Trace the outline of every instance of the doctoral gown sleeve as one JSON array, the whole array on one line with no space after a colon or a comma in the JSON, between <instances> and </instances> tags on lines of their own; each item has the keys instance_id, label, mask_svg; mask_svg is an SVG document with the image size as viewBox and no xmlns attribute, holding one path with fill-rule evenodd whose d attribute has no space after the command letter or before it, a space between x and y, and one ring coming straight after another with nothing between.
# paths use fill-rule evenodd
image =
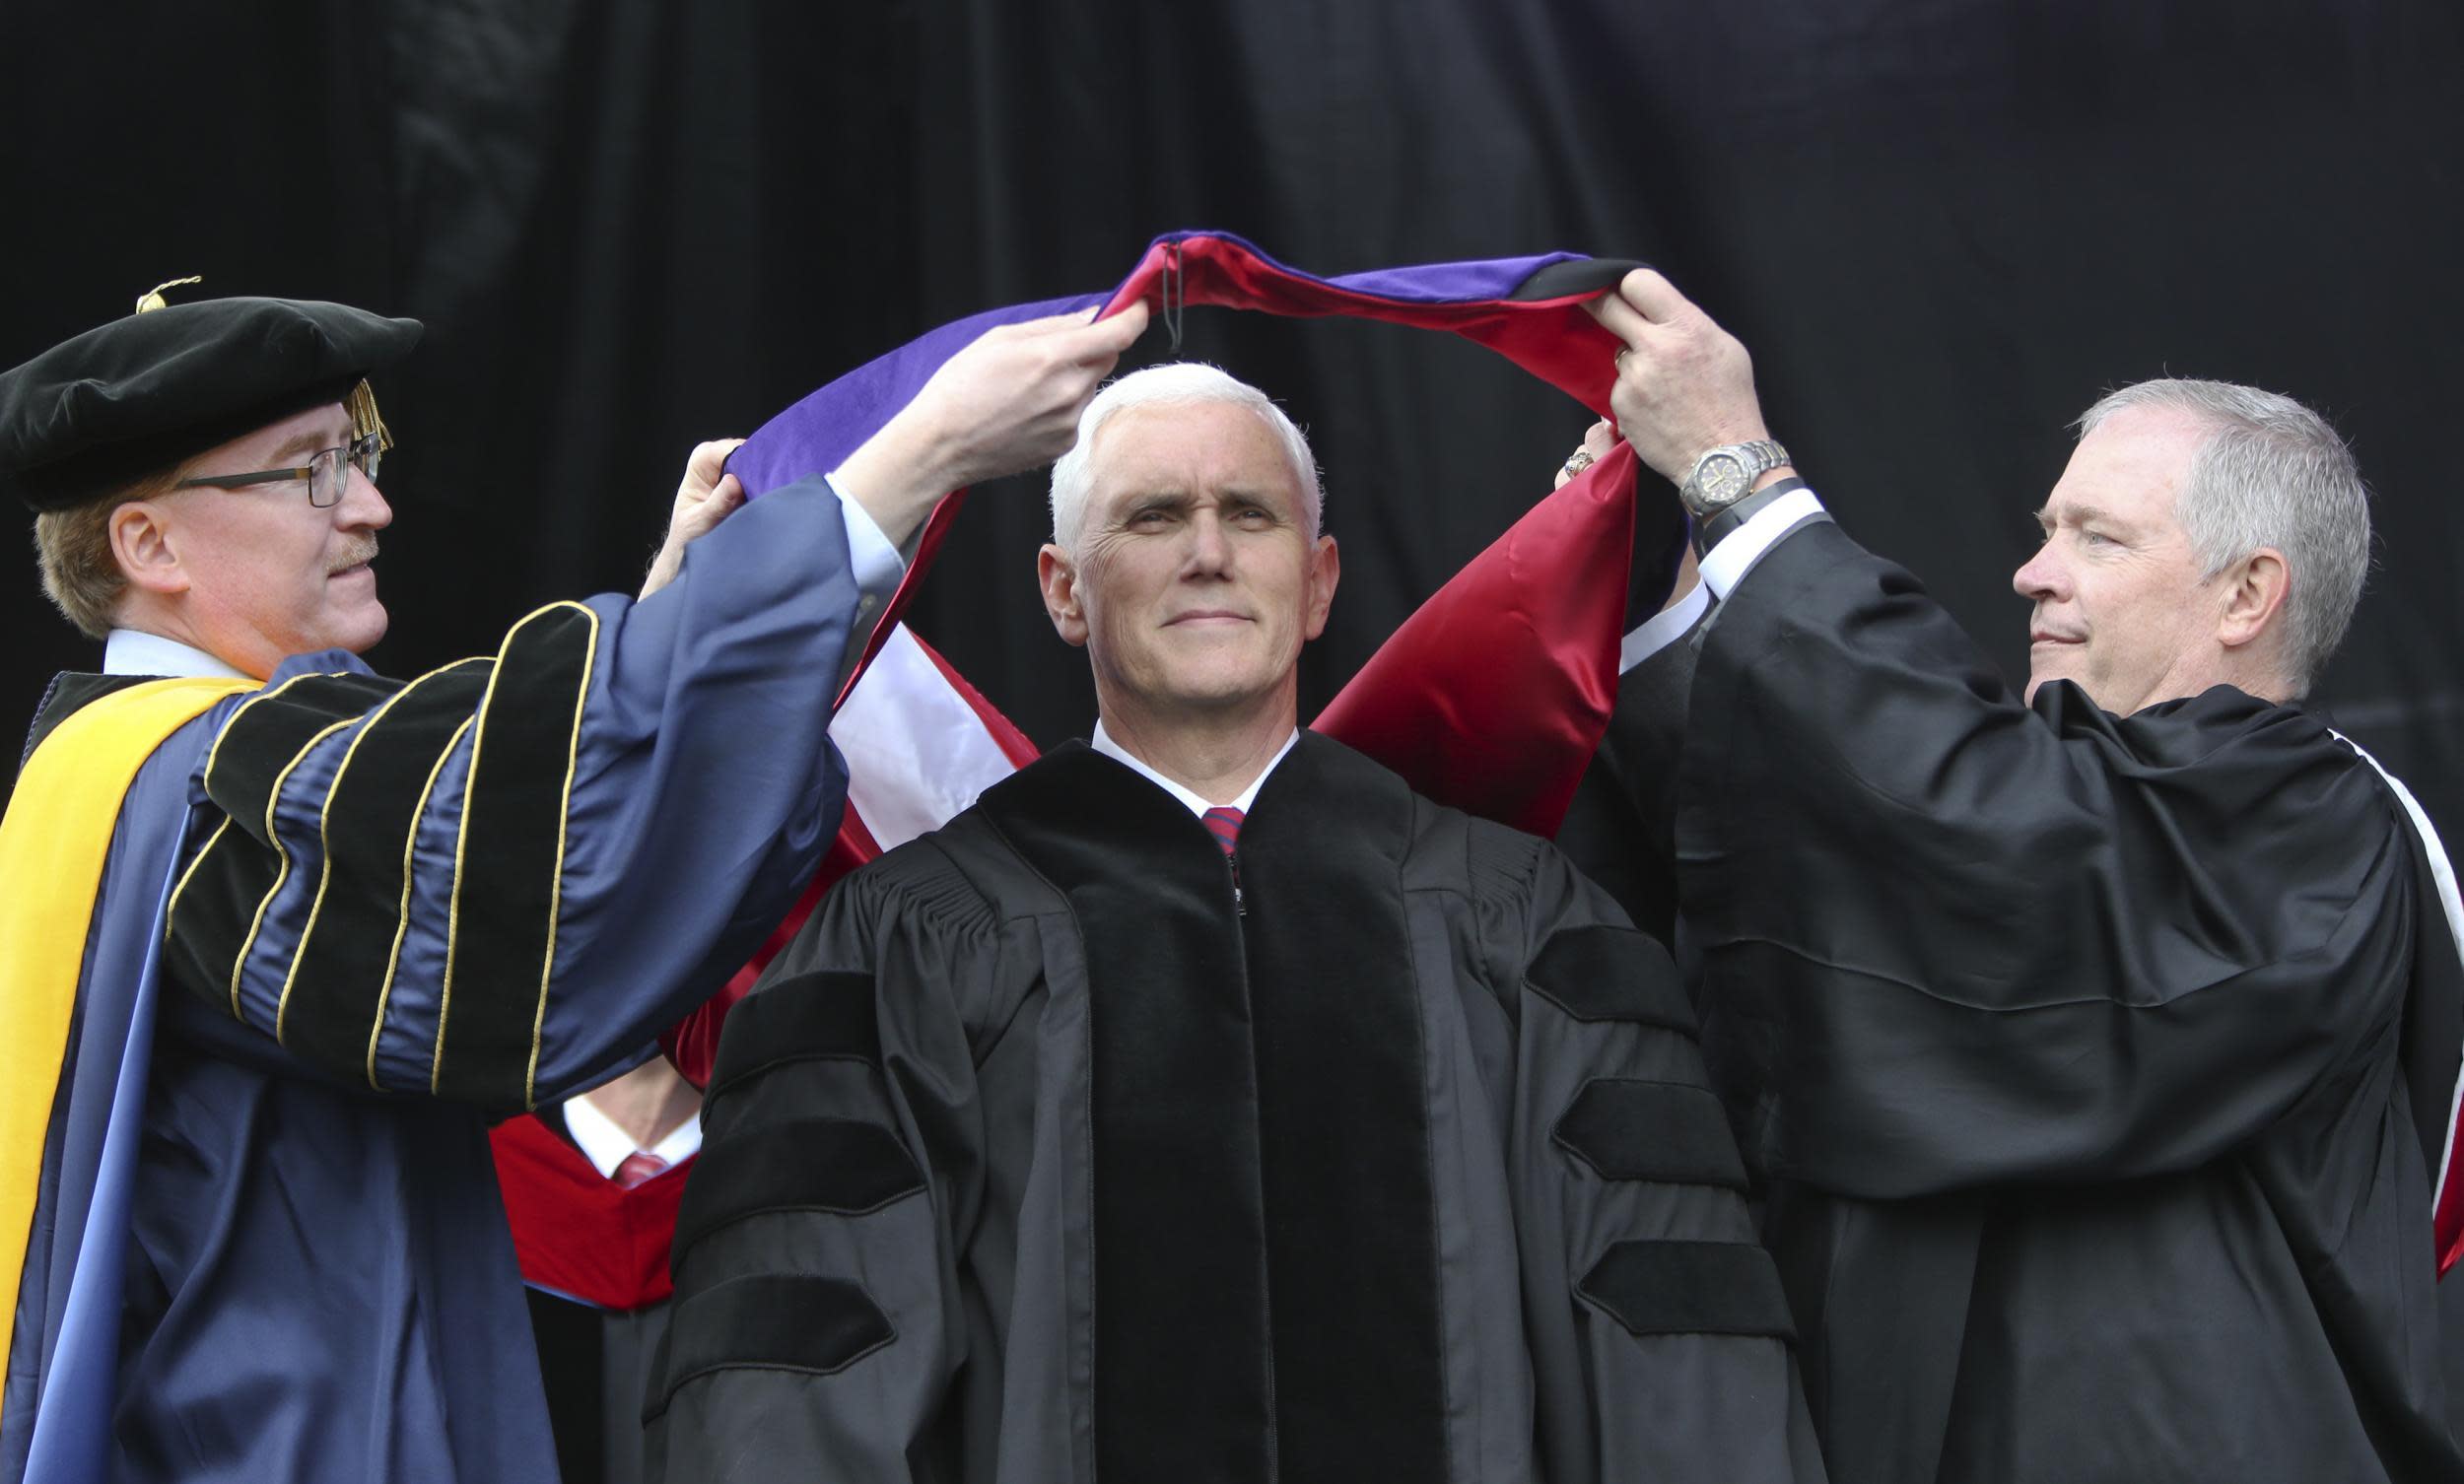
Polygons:
<instances>
[{"instance_id":1,"label":"doctoral gown sleeve","mask_svg":"<svg viewBox=\"0 0 2464 1484\"><path fill-rule=\"evenodd\" d=\"M328 1075L374 1090L429 1093L511 1111L591 1084L711 991L786 910L837 826L845 774L827 738L831 693L858 599L836 497L818 480L770 493L694 545L676 582L641 603L612 595L546 606L515 625L497 651L401 683L379 680L340 651L295 658L233 711L193 782L191 841L200 843L171 899L166 962L175 980Z\"/></svg>"},{"instance_id":2,"label":"doctoral gown sleeve","mask_svg":"<svg viewBox=\"0 0 2464 1484\"><path fill-rule=\"evenodd\" d=\"M1677 771L1672 764L1681 748L1696 656L1693 637L1698 623L1621 670L1615 705L1600 743L1553 841L1586 877L1608 891L1637 926L1674 951L1679 895L1674 853Z\"/></svg>"},{"instance_id":3,"label":"doctoral gown sleeve","mask_svg":"<svg viewBox=\"0 0 2464 1484\"><path fill-rule=\"evenodd\" d=\"M2028 709L1911 576L1818 520L1772 547L1730 593L1702 644L1683 758L1677 844L1688 924L1703 955L1702 1000L1714 1071L1738 1104L1747 1153L1771 1172L1843 1194L1888 1199L2011 1181L2105 1180L2190 1169L2220 1157L2310 1097L2334 1098L2399 1012L2413 907L2401 822L2368 771L2313 717L2223 687L2121 719L2099 711L2069 682L2048 683Z\"/></svg>"},{"instance_id":4,"label":"doctoral gown sleeve","mask_svg":"<svg viewBox=\"0 0 2464 1484\"><path fill-rule=\"evenodd\" d=\"M1485 927L1500 976L1518 994L1516 1081L1509 1155L1545 1478L1817 1481L1824 1476L1793 1356L1793 1328L1775 1265L1756 1241L1745 1199L1745 1171L1696 1046L1694 1016L1670 956L1549 847L1526 841L1525 884L1510 906L1492 910Z\"/></svg>"},{"instance_id":5,"label":"doctoral gown sleeve","mask_svg":"<svg viewBox=\"0 0 2464 1484\"><path fill-rule=\"evenodd\" d=\"M703 1115L706 1141L686 1192L675 1238L673 1321L646 1402L648 1477L655 1480L909 1479L929 1468L927 1431L967 1356L958 1275L959 1235L972 1229L983 1197L983 1142L966 1005L988 1003L998 985L1033 972L1036 954L1000 938L981 902L947 871L907 869L936 848L926 840L846 879L726 1020Z\"/></svg>"}]
</instances>

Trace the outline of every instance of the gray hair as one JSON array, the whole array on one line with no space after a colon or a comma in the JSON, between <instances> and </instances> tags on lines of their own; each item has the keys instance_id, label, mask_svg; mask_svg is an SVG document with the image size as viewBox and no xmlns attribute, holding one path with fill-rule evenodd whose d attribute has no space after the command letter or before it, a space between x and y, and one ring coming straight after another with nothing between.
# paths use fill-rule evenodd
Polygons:
<instances>
[{"instance_id":1,"label":"gray hair","mask_svg":"<svg viewBox=\"0 0 2464 1484\"><path fill-rule=\"evenodd\" d=\"M2248 386L2210 380L2167 378L2145 381L2107 393L2077 421L2083 438L2125 410L2148 409L2183 412L2209 428L2175 496L2175 510L2207 579L2264 547L2282 552L2289 570L2283 665L2292 700L2305 695L2341 642L2361 595L2370 558L2369 495L2349 446L2323 418L2290 397Z\"/></svg>"},{"instance_id":2,"label":"gray hair","mask_svg":"<svg viewBox=\"0 0 2464 1484\"><path fill-rule=\"evenodd\" d=\"M1308 536L1314 541L1322 526L1323 491L1321 476L1305 435L1279 407L1262 391L1207 364L1191 362L1158 365L1122 376L1102 389L1082 412L1073 445L1054 464L1050 489L1054 543L1074 553L1083 524L1085 504L1095 479L1090 454L1099 429L1114 415L1136 407L1227 403L1249 408L1266 421L1288 454L1306 511Z\"/></svg>"}]
</instances>

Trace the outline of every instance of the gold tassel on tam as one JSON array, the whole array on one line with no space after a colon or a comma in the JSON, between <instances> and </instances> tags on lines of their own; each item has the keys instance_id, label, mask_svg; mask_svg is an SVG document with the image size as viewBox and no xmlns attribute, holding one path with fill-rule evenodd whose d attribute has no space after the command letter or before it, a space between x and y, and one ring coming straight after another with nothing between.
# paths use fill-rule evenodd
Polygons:
<instances>
[{"instance_id":1,"label":"gold tassel on tam","mask_svg":"<svg viewBox=\"0 0 2464 1484\"><path fill-rule=\"evenodd\" d=\"M202 283L202 276L198 275L172 280L160 284L137 300L133 312L140 314L169 307L169 303L163 292L171 288Z\"/></svg>"},{"instance_id":2,"label":"gold tassel on tam","mask_svg":"<svg viewBox=\"0 0 2464 1484\"><path fill-rule=\"evenodd\" d=\"M380 415L370 383L364 377L353 388L346 399L346 405L353 420L355 439L373 433L379 438L379 449L391 449L394 441Z\"/></svg>"}]
</instances>

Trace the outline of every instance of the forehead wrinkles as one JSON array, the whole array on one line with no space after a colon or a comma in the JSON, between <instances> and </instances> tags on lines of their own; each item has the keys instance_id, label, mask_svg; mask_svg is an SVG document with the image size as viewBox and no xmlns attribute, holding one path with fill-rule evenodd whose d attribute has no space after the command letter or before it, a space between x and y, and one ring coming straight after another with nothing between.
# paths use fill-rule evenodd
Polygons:
<instances>
[{"instance_id":1,"label":"forehead wrinkles","mask_svg":"<svg viewBox=\"0 0 2464 1484\"><path fill-rule=\"evenodd\" d=\"M1125 409L1099 427L1092 449L1091 514L1113 515L1116 505L1165 495L1212 499L1229 492L1264 498L1296 511L1302 502L1297 473L1278 434L1260 412L1229 400L1148 404Z\"/></svg>"}]
</instances>

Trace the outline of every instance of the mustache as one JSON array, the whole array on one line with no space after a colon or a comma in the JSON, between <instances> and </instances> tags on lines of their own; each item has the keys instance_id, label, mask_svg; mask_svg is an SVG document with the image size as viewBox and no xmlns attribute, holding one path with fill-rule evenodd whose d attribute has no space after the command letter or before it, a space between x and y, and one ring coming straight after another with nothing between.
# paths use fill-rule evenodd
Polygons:
<instances>
[{"instance_id":1,"label":"mustache","mask_svg":"<svg viewBox=\"0 0 2464 1484\"><path fill-rule=\"evenodd\" d=\"M378 554L378 546L375 538L363 538L346 547L329 571L336 572L373 562Z\"/></svg>"}]
</instances>

